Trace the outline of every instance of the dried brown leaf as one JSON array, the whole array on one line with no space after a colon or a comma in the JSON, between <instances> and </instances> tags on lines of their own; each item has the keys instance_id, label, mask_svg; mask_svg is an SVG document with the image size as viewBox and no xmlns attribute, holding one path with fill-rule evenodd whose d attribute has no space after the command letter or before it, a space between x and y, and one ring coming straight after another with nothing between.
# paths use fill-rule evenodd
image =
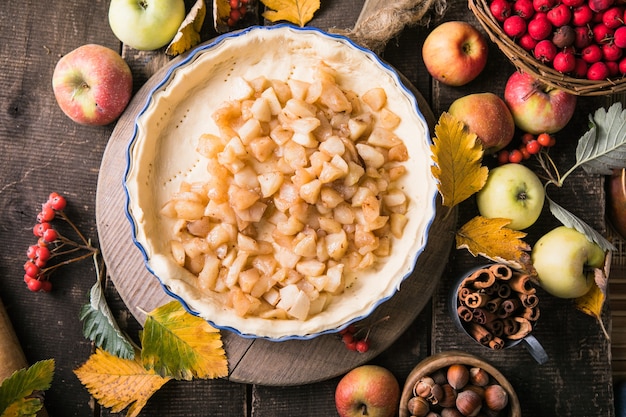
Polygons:
<instances>
[{"instance_id":1,"label":"dried brown leaf","mask_svg":"<svg viewBox=\"0 0 626 417\"><path fill-rule=\"evenodd\" d=\"M173 39L166 49L165 53L170 56L175 56L184 53L200 43L201 39L200 33L206 16L206 5L204 0L197 0L185 18Z\"/></svg>"},{"instance_id":2,"label":"dried brown leaf","mask_svg":"<svg viewBox=\"0 0 626 417\"><path fill-rule=\"evenodd\" d=\"M453 207L465 200L478 191L485 185L488 175L487 167L482 166L483 148L476 135L466 130L463 123L445 111L440 117L439 121L435 128L435 135L431 147L434 164L431 169L433 176L438 180L438 188L442 198L442 205L449 207Z\"/></svg>"}]
</instances>

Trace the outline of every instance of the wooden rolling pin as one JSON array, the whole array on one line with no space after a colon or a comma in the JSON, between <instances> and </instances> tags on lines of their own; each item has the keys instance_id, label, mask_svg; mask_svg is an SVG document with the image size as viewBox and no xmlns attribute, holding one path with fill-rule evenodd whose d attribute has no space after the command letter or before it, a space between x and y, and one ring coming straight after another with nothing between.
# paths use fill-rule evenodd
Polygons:
<instances>
[{"instance_id":1,"label":"wooden rolling pin","mask_svg":"<svg viewBox=\"0 0 626 417\"><path fill-rule=\"evenodd\" d=\"M0 299L0 383L11 375L16 371L28 367L28 363L8 316L5 307ZM37 415L39 417L47 417L48 415L46 410L43 407Z\"/></svg>"}]
</instances>

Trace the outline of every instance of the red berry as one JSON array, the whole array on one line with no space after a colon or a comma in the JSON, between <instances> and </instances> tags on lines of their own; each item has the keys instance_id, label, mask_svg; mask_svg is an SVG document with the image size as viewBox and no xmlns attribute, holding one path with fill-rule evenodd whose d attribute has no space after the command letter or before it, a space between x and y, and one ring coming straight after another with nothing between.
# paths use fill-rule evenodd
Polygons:
<instances>
[{"instance_id":1,"label":"red berry","mask_svg":"<svg viewBox=\"0 0 626 417\"><path fill-rule=\"evenodd\" d=\"M548 147L551 146L552 138L550 134L546 133L542 133L537 136L537 141L540 145L544 147Z\"/></svg>"},{"instance_id":2,"label":"red berry","mask_svg":"<svg viewBox=\"0 0 626 417\"><path fill-rule=\"evenodd\" d=\"M63 210L66 206L66 199L62 196L57 193L53 192L49 196L48 202L53 209L59 211Z\"/></svg>"},{"instance_id":3,"label":"red berry","mask_svg":"<svg viewBox=\"0 0 626 417\"><path fill-rule=\"evenodd\" d=\"M613 37L614 29L609 28L602 23L598 23L592 27L593 39L597 44L601 44L609 42Z\"/></svg>"},{"instance_id":4,"label":"red berry","mask_svg":"<svg viewBox=\"0 0 626 417\"><path fill-rule=\"evenodd\" d=\"M41 283L41 291L48 292L50 292L52 289L52 283L48 280L44 280L46 281L40 281Z\"/></svg>"},{"instance_id":5,"label":"red berry","mask_svg":"<svg viewBox=\"0 0 626 417\"><path fill-rule=\"evenodd\" d=\"M42 222L44 223L39 223L34 226L33 229L33 234L38 237L42 237L45 231L52 227L51 226L50 223L46 222Z\"/></svg>"},{"instance_id":6,"label":"red berry","mask_svg":"<svg viewBox=\"0 0 626 417\"><path fill-rule=\"evenodd\" d=\"M39 246L36 250L36 255L38 260L40 260L44 262L47 262L50 258L50 251L47 247L43 247Z\"/></svg>"},{"instance_id":7,"label":"red berry","mask_svg":"<svg viewBox=\"0 0 626 417\"><path fill-rule=\"evenodd\" d=\"M38 292L38 291L42 290L42 282L36 279L31 278L31 279L26 282L28 289L33 292Z\"/></svg>"},{"instance_id":8,"label":"red berry","mask_svg":"<svg viewBox=\"0 0 626 417\"><path fill-rule=\"evenodd\" d=\"M546 16L552 25L556 27L564 26L570 22L572 15L571 9L565 4L561 3L556 6L548 11L547 10Z\"/></svg>"},{"instance_id":9,"label":"red berry","mask_svg":"<svg viewBox=\"0 0 626 417\"><path fill-rule=\"evenodd\" d=\"M592 63L600 61L602 58L602 49L599 45L595 44L591 44L583 49L581 52L581 58L586 62L591 64Z\"/></svg>"},{"instance_id":10,"label":"red berry","mask_svg":"<svg viewBox=\"0 0 626 417\"><path fill-rule=\"evenodd\" d=\"M39 246L35 245L31 245L27 250L27 252L26 254L28 259L34 260L37 256L37 250Z\"/></svg>"},{"instance_id":11,"label":"red berry","mask_svg":"<svg viewBox=\"0 0 626 417\"><path fill-rule=\"evenodd\" d=\"M369 342L366 340L359 340L356 344L356 350L361 353L364 353L368 351L369 349Z\"/></svg>"},{"instance_id":12,"label":"red berry","mask_svg":"<svg viewBox=\"0 0 626 417\"><path fill-rule=\"evenodd\" d=\"M536 140L532 140L526 144L526 151L531 155L533 155L539 153L542 147L542 145Z\"/></svg>"},{"instance_id":13,"label":"red berry","mask_svg":"<svg viewBox=\"0 0 626 417\"><path fill-rule=\"evenodd\" d=\"M356 349L357 341L355 340L351 342L346 344L347 349L351 350L356 351Z\"/></svg>"},{"instance_id":14,"label":"red berry","mask_svg":"<svg viewBox=\"0 0 626 417\"><path fill-rule=\"evenodd\" d=\"M613 5L615 0L589 0L588 4L593 11L597 13L603 11L607 9Z\"/></svg>"},{"instance_id":15,"label":"red berry","mask_svg":"<svg viewBox=\"0 0 626 417\"><path fill-rule=\"evenodd\" d=\"M623 50L614 43L613 42L602 45L602 55L605 61L616 61L621 58L623 54Z\"/></svg>"},{"instance_id":16,"label":"red berry","mask_svg":"<svg viewBox=\"0 0 626 417\"><path fill-rule=\"evenodd\" d=\"M342 336L342 341L347 345L353 342L354 342L354 337L352 333L344 333Z\"/></svg>"},{"instance_id":17,"label":"red berry","mask_svg":"<svg viewBox=\"0 0 626 417\"><path fill-rule=\"evenodd\" d=\"M619 63L618 66L618 71L622 74L626 74L626 58L622 58Z\"/></svg>"},{"instance_id":18,"label":"red berry","mask_svg":"<svg viewBox=\"0 0 626 417\"><path fill-rule=\"evenodd\" d=\"M602 23L609 28L613 29L617 28L623 24L623 13L624 13L622 8L618 6L613 6L603 12L602 17Z\"/></svg>"},{"instance_id":19,"label":"red berry","mask_svg":"<svg viewBox=\"0 0 626 417\"><path fill-rule=\"evenodd\" d=\"M617 61L605 61L605 63L609 72L609 77L613 77L618 75L619 73L619 65Z\"/></svg>"},{"instance_id":20,"label":"red berry","mask_svg":"<svg viewBox=\"0 0 626 417\"><path fill-rule=\"evenodd\" d=\"M555 6L556 0L533 0L533 6L536 12L546 12Z\"/></svg>"},{"instance_id":21,"label":"red berry","mask_svg":"<svg viewBox=\"0 0 626 417\"><path fill-rule=\"evenodd\" d=\"M538 42L536 46L533 51L533 54L537 60L544 63L548 63L552 62L557 53L557 49L555 45L549 40L545 39Z\"/></svg>"},{"instance_id":22,"label":"red berry","mask_svg":"<svg viewBox=\"0 0 626 417\"><path fill-rule=\"evenodd\" d=\"M512 163L518 163L522 162L523 158L523 155L521 151L517 149L513 149L509 154L509 162Z\"/></svg>"},{"instance_id":23,"label":"red berry","mask_svg":"<svg viewBox=\"0 0 626 417\"><path fill-rule=\"evenodd\" d=\"M572 73L575 77L580 78L585 78L588 70L588 64L584 60L580 58L576 58L576 64L575 68Z\"/></svg>"},{"instance_id":24,"label":"red berry","mask_svg":"<svg viewBox=\"0 0 626 417\"><path fill-rule=\"evenodd\" d=\"M32 277L32 278L36 278L39 273L40 269L35 264L33 261L29 260L24 265L24 270L26 275Z\"/></svg>"},{"instance_id":25,"label":"red berry","mask_svg":"<svg viewBox=\"0 0 626 417\"><path fill-rule=\"evenodd\" d=\"M591 30L586 26L578 26L574 28L575 36L574 47L579 50L584 48L592 43L593 38L593 34Z\"/></svg>"},{"instance_id":26,"label":"red berry","mask_svg":"<svg viewBox=\"0 0 626 417\"><path fill-rule=\"evenodd\" d=\"M592 64L590 66L587 73L587 78L590 80L603 80L609 77L609 70L607 66L604 62L600 61Z\"/></svg>"},{"instance_id":27,"label":"red berry","mask_svg":"<svg viewBox=\"0 0 626 417\"><path fill-rule=\"evenodd\" d=\"M43 237L44 241L50 243L50 242L54 242L58 238L58 234L56 230L52 228L46 230L43 234L42 239Z\"/></svg>"},{"instance_id":28,"label":"red berry","mask_svg":"<svg viewBox=\"0 0 626 417\"><path fill-rule=\"evenodd\" d=\"M533 0L516 0L513 4L513 13L518 15L526 20L530 19L535 12L533 5Z\"/></svg>"},{"instance_id":29,"label":"red berry","mask_svg":"<svg viewBox=\"0 0 626 417\"><path fill-rule=\"evenodd\" d=\"M509 152L506 150L500 150L497 155L497 160L499 165L503 165L509 162Z\"/></svg>"},{"instance_id":30,"label":"red berry","mask_svg":"<svg viewBox=\"0 0 626 417\"><path fill-rule=\"evenodd\" d=\"M239 0L229 0L229 4L231 8L231 9L235 9L241 6Z\"/></svg>"},{"instance_id":31,"label":"red berry","mask_svg":"<svg viewBox=\"0 0 626 417\"><path fill-rule=\"evenodd\" d=\"M562 3L569 7L578 7L584 4L585 2L585 0L562 0Z\"/></svg>"},{"instance_id":32,"label":"red berry","mask_svg":"<svg viewBox=\"0 0 626 417\"><path fill-rule=\"evenodd\" d=\"M496 20L503 23L505 19L511 15L512 10L512 6L509 0L494 0L489 4L490 11Z\"/></svg>"},{"instance_id":33,"label":"red berry","mask_svg":"<svg viewBox=\"0 0 626 417\"><path fill-rule=\"evenodd\" d=\"M564 50L557 53L553 61L553 65L554 69L562 73L569 73L573 71L576 65L576 59L573 52L569 50Z\"/></svg>"},{"instance_id":34,"label":"red berry","mask_svg":"<svg viewBox=\"0 0 626 417\"><path fill-rule=\"evenodd\" d=\"M535 39L539 41L542 40L547 39L552 33L553 26L549 19L544 15L539 15L527 23L527 29L528 33Z\"/></svg>"},{"instance_id":35,"label":"red berry","mask_svg":"<svg viewBox=\"0 0 626 417\"><path fill-rule=\"evenodd\" d=\"M525 33L525 34L520 37L519 37L518 41L517 41L520 46L527 51L533 51L537 44L537 41L531 37L528 33Z\"/></svg>"},{"instance_id":36,"label":"red berry","mask_svg":"<svg viewBox=\"0 0 626 417\"><path fill-rule=\"evenodd\" d=\"M521 16L517 15L510 15L503 23L503 30L508 36L512 38L516 38L522 36L526 31L527 26L525 20Z\"/></svg>"},{"instance_id":37,"label":"red berry","mask_svg":"<svg viewBox=\"0 0 626 417\"><path fill-rule=\"evenodd\" d=\"M522 144L526 144L535 139L535 136L531 133L526 132L521 136L521 140Z\"/></svg>"},{"instance_id":38,"label":"red berry","mask_svg":"<svg viewBox=\"0 0 626 417\"><path fill-rule=\"evenodd\" d=\"M572 11L572 25L581 27L591 22L594 14L587 4L582 4L576 7Z\"/></svg>"},{"instance_id":39,"label":"red berry","mask_svg":"<svg viewBox=\"0 0 626 417\"><path fill-rule=\"evenodd\" d=\"M49 222L53 220L55 216L55 212L53 208L48 204L44 204L40 213L38 214L37 219L38 222Z\"/></svg>"},{"instance_id":40,"label":"red berry","mask_svg":"<svg viewBox=\"0 0 626 417\"><path fill-rule=\"evenodd\" d=\"M626 26L619 26L615 31L613 40L616 46L620 48L626 48Z\"/></svg>"}]
</instances>

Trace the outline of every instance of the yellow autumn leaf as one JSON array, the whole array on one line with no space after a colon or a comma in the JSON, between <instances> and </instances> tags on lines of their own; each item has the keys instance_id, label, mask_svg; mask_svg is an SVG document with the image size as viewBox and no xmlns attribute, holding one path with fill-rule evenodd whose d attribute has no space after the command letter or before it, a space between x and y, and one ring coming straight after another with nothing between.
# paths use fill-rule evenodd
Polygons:
<instances>
[{"instance_id":1,"label":"yellow autumn leaf","mask_svg":"<svg viewBox=\"0 0 626 417\"><path fill-rule=\"evenodd\" d=\"M476 216L460 228L456 233L456 249L466 249L474 256L482 256L499 263L504 263L517 270L527 272L534 276L534 269L528 252L532 247L522 240L526 235L526 233L505 227L510 223L509 219L496 218L490 219L480 216Z\"/></svg>"},{"instance_id":2,"label":"yellow autumn leaf","mask_svg":"<svg viewBox=\"0 0 626 417\"><path fill-rule=\"evenodd\" d=\"M576 308L586 314L595 318L600 325L607 339L611 339L606 329L602 320L602 312L607 293L609 270L611 262L611 253L608 252L605 262L604 268L593 268L595 285L584 295L575 299L575 304Z\"/></svg>"},{"instance_id":3,"label":"yellow autumn leaf","mask_svg":"<svg viewBox=\"0 0 626 417\"><path fill-rule=\"evenodd\" d=\"M158 374L179 379L190 380L194 377L205 379L223 377L228 376L228 364L219 331L210 325L206 320L186 312L178 301L172 301L156 309L149 313L142 334L142 355L143 365L148 369L154 369Z\"/></svg>"},{"instance_id":4,"label":"yellow autumn leaf","mask_svg":"<svg viewBox=\"0 0 626 417\"><path fill-rule=\"evenodd\" d=\"M431 168L432 173L438 182L437 186L442 197L442 205L449 207L453 207L465 200L478 191L485 185L488 175L488 168L481 165L484 152L482 145L475 134L465 129L464 124L449 113L445 112L440 116L438 123L435 127L435 135L431 147L434 164Z\"/></svg>"},{"instance_id":5,"label":"yellow autumn leaf","mask_svg":"<svg viewBox=\"0 0 626 417\"><path fill-rule=\"evenodd\" d=\"M138 416L150 397L162 386L172 378L159 376L153 370L148 370L142 365L139 352L135 355L135 359L122 359L98 348L85 363L74 371L81 382L102 407L110 408L113 413L117 413L128 407L126 417L133 417Z\"/></svg>"},{"instance_id":6,"label":"yellow autumn leaf","mask_svg":"<svg viewBox=\"0 0 626 417\"><path fill-rule=\"evenodd\" d=\"M200 43L201 39L200 33L206 16L206 5L204 0L197 0L196 2L181 24L175 36L166 49L166 54L170 56L175 56L184 53Z\"/></svg>"},{"instance_id":7,"label":"yellow autumn leaf","mask_svg":"<svg viewBox=\"0 0 626 417\"><path fill-rule=\"evenodd\" d=\"M320 0L261 0L264 5L269 9L263 13L263 17L272 22L283 21L287 21L300 26L301 27L305 26L313 17L315 12L320 8Z\"/></svg>"}]
</instances>

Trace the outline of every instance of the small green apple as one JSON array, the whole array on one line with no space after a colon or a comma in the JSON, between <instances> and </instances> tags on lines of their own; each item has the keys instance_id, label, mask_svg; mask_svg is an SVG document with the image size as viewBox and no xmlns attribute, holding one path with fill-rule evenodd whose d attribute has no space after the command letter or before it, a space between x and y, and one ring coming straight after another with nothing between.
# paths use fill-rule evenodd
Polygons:
<instances>
[{"instance_id":1,"label":"small green apple","mask_svg":"<svg viewBox=\"0 0 626 417\"><path fill-rule=\"evenodd\" d=\"M397 379L387 368L372 364L356 367L343 376L336 387L335 396L336 407L340 417L348 417L368 416L373 417L391 417L397 415L400 399L400 388Z\"/></svg>"},{"instance_id":2,"label":"small green apple","mask_svg":"<svg viewBox=\"0 0 626 417\"><path fill-rule=\"evenodd\" d=\"M538 218L543 208L545 193L542 183L534 172L523 165L514 163L508 163L490 170L487 181L483 188L477 193L476 198L479 212L483 217L492 218L501 218L510 219L511 223L507 227L517 230L521 230L530 227Z\"/></svg>"},{"instance_id":3,"label":"small green apple","mask_svg":"<svg viewBox=\"0 0 626 417\"><path fill-rule=\"evenodd\" d=\"M547 233L538 240L534 246L531 255L532 262L538 276L538 281L542 288L552 295L562 298L576 298L582 296L588 292L594 283L594 274L590 268L603 268L605 260L605 253L602 248L575 229L564 226L560 226Z\"/></svg>"},{"instance_id":4,"label":"small green apple","mask_svg":"<svg viewBox=\"0 0 626 417\"><path fill-rule=\"evenodd\" d=\"M185 17L185 7L184 0L111 0L108 16L110 26L114 34L119 40L133 48L140 50L153 50L163 47L173 39Z\"/></svg>"}]
</instances>

